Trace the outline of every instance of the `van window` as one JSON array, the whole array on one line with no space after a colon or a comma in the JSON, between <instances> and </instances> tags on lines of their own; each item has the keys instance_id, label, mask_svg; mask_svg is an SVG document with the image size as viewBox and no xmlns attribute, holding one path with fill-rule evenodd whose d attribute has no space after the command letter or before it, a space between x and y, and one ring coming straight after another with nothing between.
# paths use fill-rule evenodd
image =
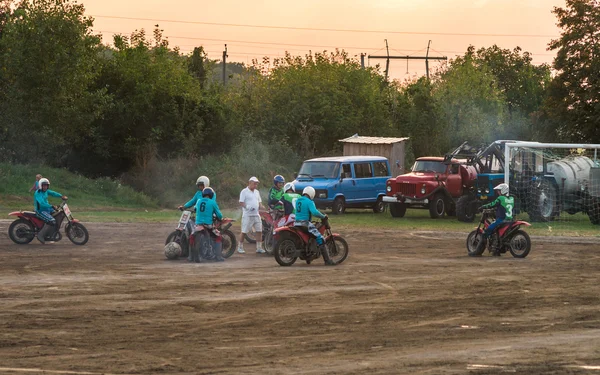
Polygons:
<instances>
[{"instance_id":1,"label":"van window","mask_svg":"<svg viewBox=\"0 0 600 375\"><path fill-rule=\"evenodd\" d=\"M341 177L344 178L352 178L352 175L351 168L350 164L343 164L342 167L342 173Z\"/></svg>"},{"instance_id":2,"label":"van window","mask_svg":"<svg viewBox=\"0 0 600 375\"><path fill-rule=\"evenodd\" d=\"M384 177L389 175L388 170L387 163L383 162L375 162L373 163L374 167L375 177Z\"/></svg>"},{"instance_id":3,"label":"van window","mask_svg":"<svg viewBox=\"0 0 600 375\"><path fill-rule=\"evenodd\" d=\"M355 177L358 178L371 178L373 175L371 167L371 163L366 162L368 163L355 163L354 165L355 173Z\"/></svg>"}]
</instances>

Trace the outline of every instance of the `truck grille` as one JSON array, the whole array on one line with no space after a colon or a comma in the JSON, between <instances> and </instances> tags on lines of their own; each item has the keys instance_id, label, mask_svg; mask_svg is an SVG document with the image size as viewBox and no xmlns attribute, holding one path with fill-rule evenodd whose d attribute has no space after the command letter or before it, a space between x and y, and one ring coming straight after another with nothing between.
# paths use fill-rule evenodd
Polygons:
<instances>
[{"instance_id":1,"label":"truck grille","mask_svg":"<svg viewBox=\"0 0 600 375\"><path fill-rule=\"evenodd\" d=\"M398 192L403 195L408 196L415 196L416 194L416 185L414 184L410 184L400 183L399 186Z\"/></svg>"}]
</instances>

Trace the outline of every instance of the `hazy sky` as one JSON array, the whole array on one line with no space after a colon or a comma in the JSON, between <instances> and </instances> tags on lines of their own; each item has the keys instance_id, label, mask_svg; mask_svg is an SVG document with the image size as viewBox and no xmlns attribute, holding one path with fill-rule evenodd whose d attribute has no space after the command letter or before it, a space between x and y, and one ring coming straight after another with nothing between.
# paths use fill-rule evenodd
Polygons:
<instances>
[{"instance_id":1,"label":"hazy sky","mask_svg":"<svg viewBox=\"0 0 600 375\"><path fill-rule=\"evenodd\" d=\"M469 44L479 47L497 44L504 49L519 46L533 54L535 63L551 63L554 54L546 50L548 42L561 32L551 11L554 6L564 6L564 0L314 0L293 1L281 0L248 1L226 0L82 0L88 14L95 17L94 30L102 32L105 42L110 42L114 32L128 34L136 29L144 28L150 32L157 22L172 46L177 45L185 52L192 50L194 46L204 45L210 58L220 59L224 43L228 45L229 60L250 63L252 59L264 56L282 56L287 49L292 54L303 55L309 51L333 50L335 46L343 48L352 55L367 54L385 54L384 39L388 39L391 55L424 55L428 41L432 40L430 55L452 57L465 52ZM415 74L424 74L424 61L411 61L407 67L406 61L392 61L390 71L392 77L402 79ZM239 27L230 24L304 28L356 30L361 32ZM168 21L223 23L231 25L212 25ZM117 19L100 16L109 16L151 19L156 20ZM366 60L369 65L384 64L383 60Z\"/></svg>"}]
</instances>

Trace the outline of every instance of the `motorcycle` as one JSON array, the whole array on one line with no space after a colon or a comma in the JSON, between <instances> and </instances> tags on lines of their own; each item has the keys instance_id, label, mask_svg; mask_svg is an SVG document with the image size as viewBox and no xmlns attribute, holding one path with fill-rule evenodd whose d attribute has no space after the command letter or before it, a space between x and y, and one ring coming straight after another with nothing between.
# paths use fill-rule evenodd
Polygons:
<instances>
[{"instance_id":1,"label":"motorcycle","mask_svg":"<svg viewBox=\"0 0 600 375\"><path fill-rule=\"evenodd\" d=\"M332 233L328 219L324 218L320 223L315 223L316 228L323 236L325 240L325 245L328 250L328 255L322 254L314 238L310 236L306 228L302 227L288 226L280 227L275 230L275 240L276 244L274 252L275 259L280 266L290 266L294 264L298 258L305 261L308 265L314 260L322 256L326 259L327 255L335 266L341 263L348 257L349 251L347 242L338 233Z\"/></svg>"},{"instance_id":2,"label":"motorcycle","mask_svg":"<svg viewBox=\"0 0 600 375\"><path fill-rule=\"evenodd\" d=\"M273 253L275 244L274 235L275 228L280 219L283 217L283 211L279 210L273 210L260 210L259 214L261 218L263 230L262 232L263 244L264 249L268 255L272 255ZM249 243L256 243L256 232L253 231L245 234L244 237Z\"/></svg>"},{"instance_id":3,"label":"motorcycle","mask_svg":"<svg viewBox=\"0 0 600 375\"><path fill-rule=\"evenodd\" d=\"M56 242L62 240L62 236L60 229L64 220L68 220L64 230L70 241L76 245L85 245L89 239L89 234L85 226L79 222L79 220L73 218L72 213L65 199L61 204L55 207L55 211L51 215L56 219L55 232L45 236L45 241L52 241ZM19 218L9 225L8 232L10 239L17 244L23 245L29 243L34 239L45 224L43 220L38 217L35 212L29 211L17 211L9 213L9 216L15 216Z\"/></svg>"},{"instance_id":4,"label":"motorcycle","mask_svg":"<svg viewBox=\"0 0 600 375\"><path fill-rule=\"evenodd\" d=\"M181 209L183 211L176 229L170 233L166 240L165 245L171 242L175 242L179 244L181 248L181 252L180 257L188 257L191 243L193 240L192 234L194 231L193 223L195 222L195 217L194 212ZM237 246L237 240L234 234L229 229L235 220L226 218L215 222L221 233L223 239L222 254L223 258L228 258L232 256Z\"/></svg>"},{"instance_id":5,"label":"motorcycle","mask_svg":"<svg viewBox=\"0 0 600 375\"><path fill-rule=\"evenodd\" d=\"M487 248L490 253L499 255L508 251L516 258L525 258L529 253L531 249L531 240L529 236L525 231L520 229L523 226L530 226L530 223L523 221L508 221L500 224L488 239ZM485 246L479 251L477 251L478 244L482 239L483 233L493 221L495 209L484 209L478 227L468 235L466 243L468 254L470 256L481 256L485 250Z\"/></svg>"}]
</instances>

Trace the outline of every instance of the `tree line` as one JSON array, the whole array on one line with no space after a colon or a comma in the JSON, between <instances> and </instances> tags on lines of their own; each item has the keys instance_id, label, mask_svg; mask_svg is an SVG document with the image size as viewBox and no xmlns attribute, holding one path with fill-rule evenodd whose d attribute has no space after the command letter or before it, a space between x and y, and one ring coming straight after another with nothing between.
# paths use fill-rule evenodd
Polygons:
<instances>
[{"instance_id":1,"label":"tree line","mask_svg":"<svg viewBox=\"0 0 600 375\"><path fill-rule=\"evenodd\" d=\"M167 158L198 157L231 152L242 140L252 137L301 157L340 153L339 139L355 134L411 137L412 156L439 155L467 140L477 145L497 139L600 143L600 94L598 87L600 60L600 42L596 31L600 26L600 10L595 0L567 0L565 8L554 8L563 35L549 43L549 49L558 52L553 66L532 64L532 56L519 48L472 47L437 70L430 79L422 77L400 82L386 81L377 67L362 68L357 60L341 50L255 61L249 66L229 64L230 79L225 87L219 82L218 62L208 59L201 45L189 55L170 45L158 25L149 36L145 30L136 30L129 35L116 35L109 45L92 31L93 19L85 15L84 5L70 0L0 0L0 160L25 163L34 161L67 168L89 176L117 176L156 157Z\"/></svg>"}]
</instances>

